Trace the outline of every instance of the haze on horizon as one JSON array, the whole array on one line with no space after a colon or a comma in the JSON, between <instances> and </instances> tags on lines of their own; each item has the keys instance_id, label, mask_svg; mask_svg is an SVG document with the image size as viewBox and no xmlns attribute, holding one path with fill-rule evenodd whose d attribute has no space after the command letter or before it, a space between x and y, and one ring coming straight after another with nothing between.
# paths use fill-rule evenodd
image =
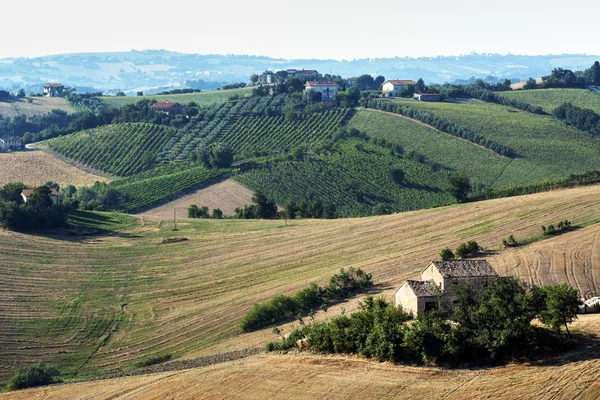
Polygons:
<instances>
[{"instance_id":1,"label":"haze on horizon","mask_svg":"<svg viewBox=\"0 0 600 400\"><path fill-rule=\"evenodd\" d=\"M15 57L35 57L53 54L161 49L187 53L244 54L286 58L345 59L387 57L411 57L484 53L540 55L545 54L600 54L600 43L597 39L596 22L590 17L600 11L600 4L595 0L581 0L576 7L556 0L542 1L505 0L500 7L473 0L407 0L401 3L391 0L378 0L353 7L351 2L336 0L323 1L307 0L298 6L291 2L263 3L240 0L227 0L216 2L201 1L182 5L153 0L138 1L105 0L99 8L78 0L29 0L2 5L4 32L14 32L0 47L0 58Z\"/></svg>"}]
</instances>

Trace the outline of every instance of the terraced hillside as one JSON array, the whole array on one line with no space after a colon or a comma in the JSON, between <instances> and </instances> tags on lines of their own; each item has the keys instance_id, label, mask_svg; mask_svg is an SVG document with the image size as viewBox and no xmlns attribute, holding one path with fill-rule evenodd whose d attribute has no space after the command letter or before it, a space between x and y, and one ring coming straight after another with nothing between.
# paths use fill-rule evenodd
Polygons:
<instances>
[{"instance_id":1,"label":"terraced hillside","mask_svg":"<svg viewBox=\"0 0 600 400\"><path fill-rule=\"evenodd\" d=\"M439 249L472 239L493 250L511 233L521 239L539 235L540 225L566 219L584 225L598 221L600 187L596 186L419 211L387 216L356 219L290 221L286 227L279 221L219 220L180 220L179 231L172 231L172 224L144 218L143 225L109 236L89 238L34 235L0 232L0 251L3 255L3 265L0 271L0 375L3 380L18 366L41 359L53 362L69 376L82 376L131 367L138 361L165 354L190 357L252 347L260 347L273 336L270 329L237 336L236 325L240 317L256 303L280 293L290 294L312 282L322 283L342 267L359 267L371 273L381 292L389 298L404 279L416 277L427 262L437 257ZM593 265L592 259L574 257L575 268L595 283L591 286L582 279L566 279L583 290L599 290L600 272L595 268L583 269L583 265ZM356 308L356 298L319 313L318 318L336 316L342 306L349 312ZM190 239L179 243L161 244L168 237ZM583 229L592 237L600 229L594 225ZM550 268L563 271L563 263L550 262ZM280 327L287 332L289 322Z\"/></svg>"},{"instance_id":2,"label":"terraced hillside","mask_svg":"<svg viewBox=\"0 0 600 400\"><path fill-rule=\"evenodd\" d=\"M222 103L226 102L231 96L241 96L252 93L252 88L241 88L243 89L222 90L182 94L160 95L134 96L107 96L100 98L104 104L113 107L121 107L125 105L132 104L144 99L148 99L155 100L159 102L178 102L181 104L186 104L193 102L201 106L205 106Z\"/></svg>"},{"instance_id":3,"label":"terraced hillside","mask_svg":"<svg viewBox=\"0 0 600 400\"><path fill-rule=\"evenodd\" d=\"M504 97L515 99L528 103L532 105L542 107L547 113L551 113L554 109L565 103L570 103L581 108L591 109L600 114L600 93L596 93L586 89L538 89L536 90L522 90L505 92L499 93Z\"/></svg>"},{"instance_id":4,"label":"terraced hillside","mask_svg":"<svg viewBox=\"0 0 600 400\"><path fill-rule=\"evenodd\" d=\"M515 151L517 155L493 184L494 188L508 187L516 185L543 181L547 179L556 179L563 178L571 173L577 173L600 169L600 143L589 134L566 126L549 116L537 115L496 104L473 101L450 103L426 103L403 99L395 99L394 101L403 103L417 109L422 109L460 125L466 126L475 132Z\"/></svg>"},{"instance_id":5,"label":"terraced hillside","mask_svg":"<svg viewBox=\"0 0 600 400\"><path fill-rule=\"evenodd\" d=\"M21 115L26 115L27 119L37 115L43 115L48 113L55 109L61 110L69 113L73 113L76 111L65 98L51 97L27 97L25 98L18 98L11 101L0 101L0 115L3 117L13 117Z\"/></svg>"}]
</instances>

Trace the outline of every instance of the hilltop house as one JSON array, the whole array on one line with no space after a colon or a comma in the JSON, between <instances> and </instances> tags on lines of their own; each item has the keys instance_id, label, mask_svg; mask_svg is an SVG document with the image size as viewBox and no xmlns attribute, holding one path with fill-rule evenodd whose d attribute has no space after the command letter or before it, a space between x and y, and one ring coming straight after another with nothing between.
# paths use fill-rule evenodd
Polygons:
<instances>
[{"instance_id":1,"label":"hilltop house","mask_svg":"<svg viewBox=\"0 0 600 400\"><path fill-rule=\"evenodd\" d=\"M33 189L23 189L21 195L22 198L25 203L30 199L34 191ZM53 204L56 204L58 201L58 192L55 188L51 188L50 191L50 198Z\"/></svg>"},{"instance_id":2,"label":"hilltop house","mask_svg":"<svg viewBox=\"0 0 600 400\"><path fill-rule=\"evenodd\" d=\"M441 98L439 94L425 93L414 93L413 98L420 101L427 102L438 102L442 99Z\"/></svg>"},{"instance_id":3,"label":"hilltop house","mask_svg":"<svg viewBox=\"0 0 600 400\"><path fill-rule=\"evenodd\" d=\"M336 82L326 81L307 81L304 86L305 86L305 92L314 91L320 93L323 101L330 101L335 100L335 95L338 89Z\"/></svg>"},{"instance_id":4,"label":"hilltop house","mask_svg":"<svg viewBox=\"0 0 600 400\"><path fill-rule=\"evenodd\" d=\"M48 83L44 85L44 95L47 97L61 97L63 94L64 87L62 84L58 83Z\"/></svg>"},{"instance_id":5,"label":"hilltop house","mask_svg":"<svg viewBox=\"0 0 600 400\"><path fill-rule=\"evenodd\" d=\"M353 88L356 86L356 83L358 79L357 77L352 77L347 79L348 85L348 87L352 89Z\"/></svg>"},{"instance_id":6,"label":"hilltop house","mask_svg":"<svg viewBox=\"0 0 600 400\"><path fill-rule=\"evenodd\" d=\"M486 260L453 260L451 261L432 261L428 267L421 272L421 281L411 280L405 281L397 291L395 300L396 306L402 306L406 312L416 315L422 311L437 307L440 298L452 309L456 300L453 291L453 286L468 284L475 290L480 291L499 276Z\"/></svg>"},{"instance_id":7,"label":"hilltop house","mask_svg":"<svg viewBox=\"0 0 600 400\"><path fill-rule=\"evenodd\" d=\"M10 137L6 139L0 139L0 151L6 151L16 149L21 149L24 147L20 138L12 137Z\"/></svg>"},{"instance_id":8,"label":"hilltop house","mask_svg":"<svg viewBox=\"0 0 600 400\"><path fill-rule=\"evenodd\" d=\"M297 76L295 77L300 77L319 74L318 73L318 71L314 70L309 70L301 69L303 70L291 69L287 69L286 71L288 75L288 77Z\"/></svg>"},{"instance_id":9,"label":"hilltop house","mask_svg":"<svg viewBox=\"0 0 600 400\"><path fill-rule=\"evenodd\" d=\"M416 82L412 80L388 80L383 83L382 88L382 95L385 97L395 97L399 96L404 89L408 89L408 87L412 85L416 85Z\"/></svg>"},{"instance_id":10,"label":"hilltop house","mask_svg":"<svg viewBox=\"0 0 600 400\"><path fill-rule=\"evenodd\" d=\"M162 112L169 116L180 113L182 110L182 105L176 102L158 102L151 105L151 109L158 112Z\"/></svg>"},{"instance_id":11,"label":"hilltop house","mask_svg":"<svg viewBox=\"0 0 600 400\"><path fill-rule=\"evenodd\" d=\"M260 84L265 84L267 85L280 83L282 81L280 77L274 74L264 73L260 75L258 75L258 79L257 83Z\"/></svg>"}]
</instances>

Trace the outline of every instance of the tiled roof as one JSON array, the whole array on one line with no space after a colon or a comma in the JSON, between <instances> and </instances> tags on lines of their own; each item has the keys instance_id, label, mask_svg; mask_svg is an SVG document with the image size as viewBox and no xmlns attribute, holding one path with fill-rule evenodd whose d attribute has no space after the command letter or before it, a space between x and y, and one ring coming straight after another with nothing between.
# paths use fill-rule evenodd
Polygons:
<instances>
[{"instance_id":1,"label":"tiled roof","mask_svg":"<svg viewBox=\"0 0 600 400\"><path fill-rule=\"evenodd\" d=\"M417 297L431 297L440 295L440 290L433 280L422 281L412 280L407 280L406 283L413 291Z\"/></svg>"},{"instance_id":2,"label":"tiled roof","mask_svg":"<svg viewBox=\"0 0 600 400\"><path fill-rule=\"evenodd\" d=\"M303 74L314 74L319 73L315 70L307 70L301 69L303 70L292 69L288 69L287 72L290 73L290 72L296 74L300 73Z\"/></svg>"},{"instance_id":3,"label":"tiled roof","mask_svg":"<svg viewBox=\"0 0 600 400\"><path fill-rule=\"evenodd\" d=\"M49 83L44 85L46 86L44 87L63 87L63 85L59 83Z\"/></svg>"},{"instance_id":4,"label":"tiled roof","mask_svg":"<svg viewBox=\"0 0 600 400\"><path fill-rule=\"evenodd\" d=\"M486 260L453 260L451 261L432 261L432 263L438 270L443 277L474 277L497 276L496 272Z\"/></svg>"},{"instance_id":5,"label":"tiled roof","mask_svg":"<svg viewBox=\"0 0 600 400\"><path fill-rule=\"evenodd\" d=\"M158 102L156 103L155 103L150 107L154 110L165 110L170 109L179 104L175 102Z\"/></svg>"},{"instance_id":6,"label":"tiled roof","mask_svg":"<svg viewBox=\"0 0 600 400\"><path fill-rule=\"evenodd\" d=\"M417 85L415 84L417 83L412 80L389 80L385 82L387 82L391 83L394 85Z\"/></svg>"},{"instance_id":7,"label":"tiled roof","mask_svg":"<svg viewBox=\"0 0 600 400\"><path fill-rule=\"evenodd\" d=\"M416 95L423 96L440 96L440 94L434 93L415 93Z\"/></svg>"},{"instance_id":8,"label":"tiled roof","mask_svg":"<svg viewBox=\"0 0 600 400\"><path fill-rule=\"evenodd\" d=\"M336 86L338 85L334 82L328 81L307 81L304 86L312 86L310 87L317 86Z\"/></svg>"},{"instance_id":9,"label":"tiled roof","mask_svg":"<svg viewBox=\"0 0 600 400\"><path fill-rule=\"evenodd\" d=\"M33 194L34 190L35 189L24 189L23 188L22 193L25 197L29 197ZM58 193L56 189L55 188L51 188L50 191L50 195L53 196L58 196Z\"/></svg>"}]
</instances>

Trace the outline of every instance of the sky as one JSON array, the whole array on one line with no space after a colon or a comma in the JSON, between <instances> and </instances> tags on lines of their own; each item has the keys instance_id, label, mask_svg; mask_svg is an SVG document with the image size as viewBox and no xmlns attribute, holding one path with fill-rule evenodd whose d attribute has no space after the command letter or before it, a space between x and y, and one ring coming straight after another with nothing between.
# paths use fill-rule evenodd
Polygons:
<instances>
[{"instance_id":1,"label":"sky","mask_svg":"<svg viewBox=\"0 0 600 400\"><path fill-rule=\"evenodd\" d=\"M532 55L569 53L600 55L597 25L592 16L600 12L600 0L580 0L576 2L527 0L379 0L355 2L334 0L273 1L229 0L197 1L113 0L93 1L71 0L4 0L1 7L3 37L0 43L0 57L31 57L67 53L163 49L187 53L246 54L285 58L345 59L387 57L413 57L477 53L522 54Z\"/></svg>"}]
</instances>

